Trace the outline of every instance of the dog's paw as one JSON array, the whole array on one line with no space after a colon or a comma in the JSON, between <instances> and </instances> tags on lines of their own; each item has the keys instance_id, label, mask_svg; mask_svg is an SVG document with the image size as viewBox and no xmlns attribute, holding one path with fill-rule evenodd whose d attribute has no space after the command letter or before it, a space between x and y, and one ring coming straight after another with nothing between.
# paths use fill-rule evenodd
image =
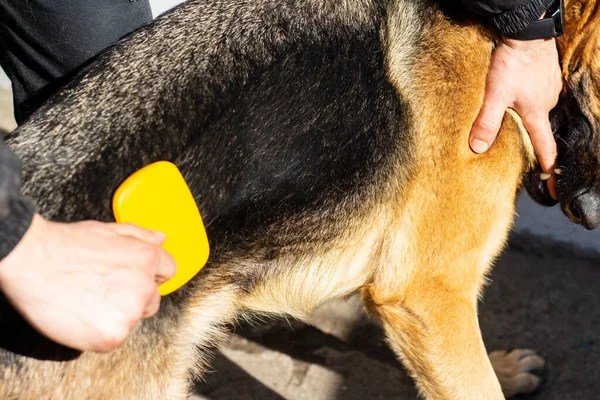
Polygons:
<instances>
[{"instance_id":1,"label":"dog's paw","mask_svg":"<svg viewBox=\"0 0 600 400\"><path fill-rule=\"evenodd\" d=\"M546 361L534 351L526 349L516 349L509 351L495 351L489 354L490 360L498 378L505 396L508 398L521 393L529 393L534 391L539 388L542 380L539 376L535 375L534 372L542 372Z\"/></svg>"}]
</instances>

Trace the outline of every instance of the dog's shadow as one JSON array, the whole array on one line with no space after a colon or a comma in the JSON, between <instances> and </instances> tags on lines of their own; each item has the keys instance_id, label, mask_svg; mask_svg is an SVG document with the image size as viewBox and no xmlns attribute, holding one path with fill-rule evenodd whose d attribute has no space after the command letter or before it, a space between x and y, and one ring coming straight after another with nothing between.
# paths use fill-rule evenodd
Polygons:
<instances>
[{"instance_id":1,"label":"dog's shadow","mask_svg":"<svg viewBox=\"0 0 600 400\"><path fill-rule=\"evenodd\" d=\"M244 324L235 328L235 337L217 356L211 368L217 373L208 375L206 384L198 384L197 389L203 398L213 400L238 399L254 399L269 400L294 398L319 399L357 399L390 398L415 399L417 395L412 381L384 342L380 329L373 324L362 322L349 331L344 340L310 325L294 322L276 321L257 328Z\"/></svg>"}]
</instances>

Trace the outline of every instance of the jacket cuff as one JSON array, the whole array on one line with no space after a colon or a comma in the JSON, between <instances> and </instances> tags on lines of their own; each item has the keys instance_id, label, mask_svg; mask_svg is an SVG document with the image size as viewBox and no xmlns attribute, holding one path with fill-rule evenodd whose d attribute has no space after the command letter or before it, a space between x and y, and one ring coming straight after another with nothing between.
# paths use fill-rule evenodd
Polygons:
<instances>
[{"instance_id":1,"label":"jacket cuff","mask_svg":"<svg viewBox=\"0 0 600 400\"><path fill-rule=\"evenodd\" d=\"M511 11L507 11L492 18L492 25L503 34L514 34L526 28L541 17L544 12L550 7L554 0L533 0L519 6Z\"/></svg>"},{"instance_id":2,"label":"jacket cuff","mask_svg":"<svg viewBox=\"0 0 600 400\"><path fill-rule=\"evenodd\" d=\"M36 211L33 201L26 197L20 196L10 200L10 212L4 217L0 219L0 261L4 259L16 246L21 240L30 226L34 215Z\"/></svg>"}]
</instances>

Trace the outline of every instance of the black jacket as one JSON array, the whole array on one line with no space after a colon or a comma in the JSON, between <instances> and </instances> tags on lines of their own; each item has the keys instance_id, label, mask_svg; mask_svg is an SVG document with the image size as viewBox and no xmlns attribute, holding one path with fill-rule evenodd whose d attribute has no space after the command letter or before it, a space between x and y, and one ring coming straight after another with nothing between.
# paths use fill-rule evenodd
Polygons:
<instances>
[{"instance_id":1,"label":"black jacket","mask_svg":"<svg viewBox=\"0 0 600 400\"><path fill-rule=\"evenodd\" d=\"M0 260L4 258L18 243L30 225L35 209L35 204L19 194L20 184L20 163L0 138ZM502 33L514 33L524 28L540 17L553 1L551 0L461 0L467 9L488 22ZM20 41L0 41L0 53L27 54L24 49L18 48L10 49L6 46L19 46ZM41 31L46 28L39 25L39 19L35 18L37 25L32 25L25 21L19 21L23 26L23 31L31 33ZM54 52L44 53L44 57L53 56L58 60L64 58L63 54L59 54L56 48ZM23 71L14 71L13 76L28 76L25 67ZM3 11L0 15L0 25L7 22L2 20L8 13ZM0 9L7 4L0 1ZM15 63L14 68L18 68L19 63ZM19 105L17 101L16 107L18 112ZM18 9L12 7L12 11ZM34 86L34 82L29 82Z\"/></svg>"}]
</instances>

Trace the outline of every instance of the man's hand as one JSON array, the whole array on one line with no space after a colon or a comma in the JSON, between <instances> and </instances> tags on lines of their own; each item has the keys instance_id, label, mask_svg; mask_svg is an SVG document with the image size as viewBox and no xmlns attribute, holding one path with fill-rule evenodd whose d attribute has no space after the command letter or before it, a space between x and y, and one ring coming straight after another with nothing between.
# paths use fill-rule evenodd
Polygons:
<instances>
[{"instance_id":1,"label":"man's hand","mask_svg":"<svg viewBox=\"0 0 600 400\"><path fill-rule=\"evenodd\" d=\"M503 38L494 52L489 70L483 106L473 126L470 137L470 146L475 153L483 153L494 143L500 128L506 109L510 106L520 115L529 134L535 151L543 171L553 176L548 180L548 186L551 196L556 199L556 195L554 171L557 157L556 143L550 126L549 113L556 105L562 88L562 81L558 55L555 39L544 39L529 41L521 41Z\"/></svg>"},{"instance_id":2,"label":"man's hand","mask_svg":"<svg viewBox=\"0 0 600 400\"><path fill-rule=\"evenodd\" d=\"M159 309L160 299L158 285L174 276L176 267L173 259L161 246L165 239L164 234L146 230L130 224L105 223L90 221L67 224L46 221L36 213L30 227L21 241L0 264L0 288L15 307L33 327L54 341L77 350L104 352L111 351L123 343L137 325L140 319L154 315Z\"/></svg>"}]
</instances>

